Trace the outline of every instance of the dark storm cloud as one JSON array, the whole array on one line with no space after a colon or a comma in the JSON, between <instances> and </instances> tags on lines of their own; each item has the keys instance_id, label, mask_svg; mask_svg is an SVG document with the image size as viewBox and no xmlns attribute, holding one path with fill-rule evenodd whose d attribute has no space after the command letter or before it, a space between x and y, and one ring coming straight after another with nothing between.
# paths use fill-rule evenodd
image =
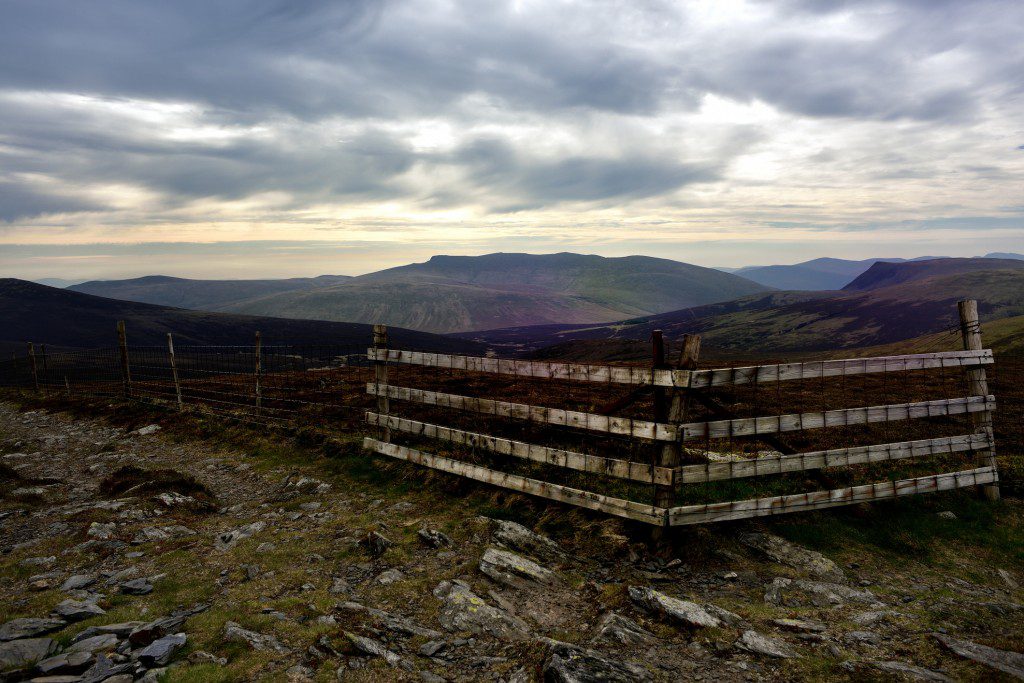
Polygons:
<instances>
[{"instance_id":1,"label":"dark storm cloud","mask_svg":"<svg viewBox=\"0 0 1024 683\"><path fill-rule=\"evenodd\" d=\"M435 206L477 202L495 211L545 207L567 202L623 201L653 197L723 177L730 162L753 142L719 145L716 158L688 157L649 134L625 141L610 133L607 147L555 156L520 148L499 131L484 136L468 130L476 125L513 125L520 118L578 131L584 141L594 117L620 117L622 128L695 109L707 92L740 101L762 100L780 110L814 118L925 121L945 126L971 120L984 108L1021 92L1024 55L1016 32L1024 19L1024 4L1012 2L830 2L806 0L759 4L770 14L757 24L742 16L714 33L699 32L684 6L611 2L576 6L542 2L520 9L501 3L398 2L289 0L104 0L9 0L0 7L0 95L33 95L0 101L0 188L6 196L2 219L103 207L74 189L91 183L136 185L163 194L169 207L203 197L237 199L264 192L289 192L295 206L329 200L404 198ZM145 107L142 101L191 106L190 125L236 129L226 139L165 135L166 120L126 116L124 111ZM454 151L439 153L418 149L397 130L405 122L427 118L443 120L457 129ZM412 175L447 169L462 183L441 189L416 187ZM355 126L339 142L317 127L338 118ZM91 97L90 104L52 103L48 94ZM837 20L826 32L806 28L806 22ZM943 72L943 60L970 65L951 74ZM72 188L63 193L39 176Z\"/></svg>"}]
</instances>

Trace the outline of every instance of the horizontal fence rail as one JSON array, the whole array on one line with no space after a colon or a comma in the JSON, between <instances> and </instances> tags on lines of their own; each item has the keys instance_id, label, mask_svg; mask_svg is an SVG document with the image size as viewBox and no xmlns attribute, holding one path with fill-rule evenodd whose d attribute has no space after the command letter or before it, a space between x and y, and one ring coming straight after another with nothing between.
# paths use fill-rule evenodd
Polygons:
<instances>
[{"instance_id":1,"label":"horizontal fence rail","mask_svg":"<svg viewBox=\"0 0 1024 683\"><path fill-rule=\"evenodd\" d=\"M366 423L377 429L377 438L366 438L364 447L379 454L516 491L662 527L732 520L817 509L967 487L980 487L991 497L998 495L991 420L996 398L988 393L984 367L995 362L991 350L980 348L980 328L972 302L960 303L964 350L704 369L695 368L700 338L684 338L680 365L673 367L664 361L664 342L655 331L652 366L570 363L445 354L387 348L386 328L378 327L366 358L375 367L375 379L366 383L367 394L378 398L377 410L366 412ZM798 408L825 396L825 381L841 382L845 392L846 378L861 376L853 390L887 392L894 382L933 387L920 371L944 372L948 369L959 371L965 395L813 410L783 411L749 416L730 414L744 402L715 393L746 386L757 404L758 386L771 386L780 398L782 383L791 382ZM800 493L687 505L671 504L687 487L755 477L780 476L835 468L880 467L892 472L887 480ZM492 388L518 394L514 397L478 396L417 387L388 373L389 364L447 371L445 383L489 392L492 387L478 379L458 381L459 372L513 377ZM583 392L586 411L511 399L536 396L538 390L520 391L518 381L555 380L583 385L610 385ZM396 401L432 414L449 410L476 415L473 430L439 424L440 418L415 419L391 413ZM530 477L459 459L458 448L489 453L488 463L506 456L532 469ZM537 442L546 438L566 441L572 432L557 432L562 426L578 431L583 439L598 439L598 445L579 449ZM735 439L750 439L754 452L711 456L709 444L723 442L732 450ZM496 418L509 421L494 428L513 432L527 429L549 435L524 439L488 433L487 421ZM779 438L794 433L810 444L818 432L839 435L815 438L829 447L793 449ZM447 444L444 455L426 452L417 445L394 443L392 438L425 439ZM976 461L974 468L899 477L930 467L946 469L956 458ZM633 487L614 495L587 490L603 481L623 481ZM945 436L933 431L938 425L948 432L959 415L970 419L970 432ZM539 390L545 404L576 396L571 388ZM608 414L642 402L651 418ZM634 500L637 486L653 486L655 502L647 505ZM548 482L537 467L566 472L563 483ZM876 443L831 446L855 433ZM914 424L930 438L892 439L893 430L912 436ZM618 398L605 395L615 385L633 386L628 395ZM714 419L685 419L697 404ZM429 378L430 374L413 373L410 380ZM577 483L596 476L593 484ZM703 444L703 453L689 444ZM765 445L777 450L763 454Z\"/></svg>"},{"instance_id":2,"label":"horizontal fence rail","mask_svg":"<svg viewBox=\"0 0 1024 683\"><path fill-rule=\"evenodd\" d=\"M673 388L699 388L763 382L815 379L887 372L941 368L959 368L994 363L992 350L939 352L926 354L916 354L699 370L656 369L633 366L594 365L454 355L390 349L369 348L367 352L369 361L389 362L468 371L536 378L636 385L649 385Z\"/></svg>"}]
</instances>

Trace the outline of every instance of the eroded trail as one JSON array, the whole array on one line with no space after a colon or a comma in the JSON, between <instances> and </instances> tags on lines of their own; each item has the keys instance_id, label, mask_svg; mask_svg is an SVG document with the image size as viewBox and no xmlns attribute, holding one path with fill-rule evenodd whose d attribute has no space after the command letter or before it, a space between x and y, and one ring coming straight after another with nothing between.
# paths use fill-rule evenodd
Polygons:
<instances>
[{"instance_id":1,"label":"eroded trail","mask_svg":"<svg viewBox=\"0 0 1024 683\"><path fill-rule=\"evenodd\" d=\"M930 681L1024 674L1024 657L1012 651L1024 638L1019 569L965 559L954 572L869 554L854 546L830 558L747 525L698 530L700 551L654 556L625 537L617 522L591 524L596 539L551 539L518 524L479 516L470 503L425 490L395 495L365 482L353 482L301 452L287 468L236 450L212 450L202 442L174 440L148 426L131 431L58 413L27 412L0 403L0 612L0 681L63 675L62 681L193 680L359 680L645 681L898 677Z\"/></svg>"}]
</instances>

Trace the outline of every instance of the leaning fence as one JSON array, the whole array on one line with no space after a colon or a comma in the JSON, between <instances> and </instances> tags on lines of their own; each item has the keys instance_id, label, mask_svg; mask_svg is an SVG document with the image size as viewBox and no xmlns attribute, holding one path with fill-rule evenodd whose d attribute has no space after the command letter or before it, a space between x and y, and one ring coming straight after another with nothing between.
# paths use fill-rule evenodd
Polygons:
<instances>
[{"instance_id":1,"label":"leaning fence","mask_svg":"<svg viewBox=\"0 0 1024 683\"><path fill-rule=\"evenodd\" d=\"M364 439L364 447L373 452L510 490L663 527L757 517L975 486L994 499L999 492L992 423L995 400L989 392L985 367L993 363L992 351L982 348L976 302L963 300L959 306L962 349L902 355L699 369L700 337L686 334L670 355L660 332L655 332L649 365L567 363L389 348L386 327L376 325L371 349L362 344L268 345L257 334L252 344L233 346L176 345L170 333L164 345L131 345L123 322L118 325L116 347L54 352L30 343L24 355L0 362L0 384L58 397L129 399L261 425L315 426L356 431L364 419L375 435Z\"/></svg>"},{"instance_id":2,"label":"leaning fence","mask_svg":"<svg viewBox=\"0 0 1024 683\"><path fill-rule=\"evenodd\" d=\"M696 370L700 338L688 335L674 367L665 362L663 340L655 333L651 368L448 355L388 348L386 327L378 326L368 356L375 369L367 390L378 406L365 417L378 435L364 439L364 447L380 454L512 490L663 527L731 520L816 509L980 485L991 499L999 496L992 427L995 398L989 394L984 367L994 361L990 350L982 349L976 302L960 302L963 350L930 353ZM766 492L776 495L744 497L738 495ZM756 488L747 480L768 478Z\"/></svg>"}]
</instances>

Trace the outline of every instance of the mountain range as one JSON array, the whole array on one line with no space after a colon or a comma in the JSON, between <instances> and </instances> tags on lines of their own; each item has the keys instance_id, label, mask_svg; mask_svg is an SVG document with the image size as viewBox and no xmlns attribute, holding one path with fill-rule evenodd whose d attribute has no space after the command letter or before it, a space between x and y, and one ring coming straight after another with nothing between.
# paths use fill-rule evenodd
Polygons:
<instances>
[{"instance_id":1,"label":"mountain range","mask_svg":"<svg viewBox=\"0 0 1024 683\"><path fill-rule=\"evenodd\" d=\"M671 260L640 256L614 258L568 253L540 255L499 253L480 256L435 256L426 261L350 278L335 276L286 280L193 280L156 276L126 280L86 282L69 288L74 291L120 299L205 310L291 318L386 324L440 333L468 331L520 325L605 322L727 300L770 290L765 286L729 273Z\"/></svg>"},{"instance_id":2,"label":"mountain range","mask_svg":"<svg viewBox=\"0 0 1024 683\"><path fill-rule=\"evenodd\" d=\"M978 299L982 321L1024 315L1024 260L980 259L941 259L893 264L878 262L859 278L858 288L847 291L797 292L775 292L603 325L554 325L489 331L465 336L474 340L515 351L534 349L575 340L648 340L656 328L673 338L692 331L701 334L708 345L727 349L772 351L820 350L875 345L956 328L956 301L967 298Z\"/></svg>"},{"instance_id":3,"label":"mountain range","mask_svg":"<svg viewBox=\"0 0 1024 683\"><path fill-rule=\"evenodd\" d=\"M166 333L173 332L176 344L230 345L251 343L257 330L267 344L351 344L354 349L363 350L372 340L372 326L367 324L273 318L188 310L100 297L16 279L0 279L0 319L5 323L0 329L0 349L6 358L13 352L22 355L26 350L26 342L44 343L52 350L82 348L109 347L116 345L116 322L125 320L130 344L166 346ZM392 327L388 335L395 345L441 351L479 351L480 347L470 341Z\"/></svg>"}]
</instances>

